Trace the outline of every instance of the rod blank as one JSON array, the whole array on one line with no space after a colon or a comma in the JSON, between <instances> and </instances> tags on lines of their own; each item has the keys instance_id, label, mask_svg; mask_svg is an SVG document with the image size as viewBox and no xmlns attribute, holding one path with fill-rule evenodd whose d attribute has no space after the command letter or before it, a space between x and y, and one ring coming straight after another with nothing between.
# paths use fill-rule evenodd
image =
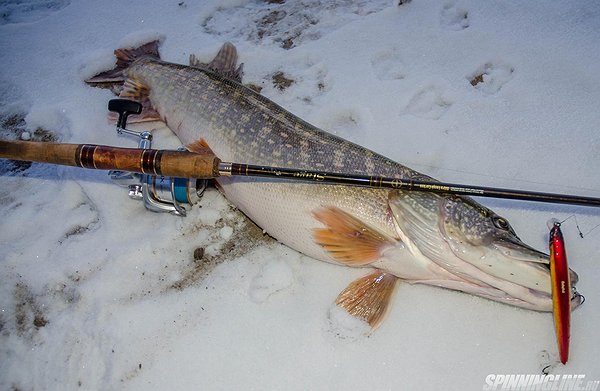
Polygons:
<instances>
[{"instance_id":1,"label":"rod blank","mask_svg":"<svg viewBox=\"0 0 600 391\"><path fill-rule=\"evenodd\" d=\"M381 188L388 188L411 191L421 191L447 194L486 197L522 200L531 201L580 205L585 206L600 207L600 198L550 193L537 192L489 187L478 186L432 181L408 180L381 176L353 175L297 169L221 162L219 166L220 175L234 175L267 177L325 183L362 186Z\"/></svg>"}]
</instances>

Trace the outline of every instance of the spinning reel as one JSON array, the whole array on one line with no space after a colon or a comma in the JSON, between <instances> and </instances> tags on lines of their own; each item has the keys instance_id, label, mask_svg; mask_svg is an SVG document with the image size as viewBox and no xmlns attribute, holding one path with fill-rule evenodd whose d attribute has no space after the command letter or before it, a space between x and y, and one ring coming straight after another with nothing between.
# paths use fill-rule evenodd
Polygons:
<instances>
[{"instance_id":1,"label":"spinning reel","mask_svg":"<svg viewBox=\"0 0 600 391\"><path fill-rule=\"evenodd\" d=\"M169 212L181 216L186 216L186 209L181 205L186 203L192 205L199 201L206 187L207 180L178 178L128 172L128 171L111 170L108 174L113 182L118 185L129 189L129 197L136 200L143 200L145 207L154 212ZM108 110L119 114L116 126L116 130L119 135L129 135L139 139L138 148L143 149L151 149L153 136L149 131L138 132L127 129L127 117L131 114L140 114L143 106L137 102L125 99L111 99L108 105Z\"/></svg>"}]
</instances>

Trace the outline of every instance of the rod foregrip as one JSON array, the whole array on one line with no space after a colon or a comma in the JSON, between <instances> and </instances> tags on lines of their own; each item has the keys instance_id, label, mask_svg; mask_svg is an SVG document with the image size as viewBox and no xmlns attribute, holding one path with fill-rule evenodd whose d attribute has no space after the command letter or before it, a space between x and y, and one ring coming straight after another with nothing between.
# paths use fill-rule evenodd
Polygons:
<instances>
[{"instance_id":1,"label":"rod foregrip","mask_svg":"<svg viewBox=\"0 0 600 391\"><path fill-rule=\"evenodd\" d=\"M118 170L185 178L213 178L219 176L218 167L220 160L208 149L197 152L128 148L86 144L71 144L17 141L8 141L0 140L0 158L65 165L93 169Z\"/></svg>"}]
</instances>

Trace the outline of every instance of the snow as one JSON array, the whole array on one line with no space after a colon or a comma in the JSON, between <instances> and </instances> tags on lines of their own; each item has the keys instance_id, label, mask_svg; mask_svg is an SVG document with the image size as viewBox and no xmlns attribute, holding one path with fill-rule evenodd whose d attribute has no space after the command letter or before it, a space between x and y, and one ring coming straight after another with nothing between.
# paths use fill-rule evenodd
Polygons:
<instances>
[{"instance_id":1,"label":"snow","mask_svg":"<svg viewBox=\"0 0 600 391\"><path fill-rule=\"evenodd\" d=\"M127 35L118 42L118 48L135 48L140 46L148 42L157 41L161 42L165 40L165 36L155 31L149 30L142 30L133 32Z\"/></svg>"},{"instance_id":2,"label":"snow","mask_svg":"<svg viewBox=\"0 0 600 391\"><path fill-rule=\"evenodd\" d=\"M224 226L219 232L222 239L227 240L232 237L233 232L233 228L228 226Z\"/></svg>"},{"instance_id":3,"label":"snow","mask_svg":"<svg viewBox=\"0 0 600 391\"><path fill-rule=\"evenodd\" d=\"M249 295L252 300L258 303L265 302L271 295L290 287L293 283L293 271L289 265L287 265L285 261L276 259L271 259L264 264L259 273L255 275L250 284Z\"/></svg>"},{"instance_id":4,"label":"snow","mask_svg":"<svg viewBox=\"0 0 600 391\"><path fill-rule=\"evenodd\" d=\"M590 208L487 199L480 201L509 219L523 241L540 250L547 247L548 219L567 220L563 226L571 267L579 273L578 290L588 298L573 314L570 362L558 366L552 315L518 309L460 293L403 283L398 287L388 318L375 333L331 305L339 291L366 272L315 261L269 239L212 188L185 218L148 212L100 172L36 164L19 170L5 162L0 164L0 389L36 390L107 389L391 389L454 390L481 389L488 374L539 373L548 364L554 374L586 374L586 380L599 380L600 283L598 210ZM40 138L51 135L63 142L136 146L133 139L117 136L105 115L111 92L85 86L83 79L114 64L113 49L161 37L161 55L167 61L185 63L192 52L206 62L227 39L236 45L244 65L244 81L263 87L262 93L304 119L416 169L446 181L600 196L599 76L600 8L597 2L501 2L416 0L399 6L390 0L355 1L289 0L283 4L256 0L99 2L50 0L0 3L0 121L2 138ZM177 139L161 125L152 126L157 147L178 147ZM272 84L272 76L279 71L295 82L282 91ZM580 239L576 225L587 235Z\"/></svg>"},{"instance_id":5,"label":"snow","mask_svg":"<svg viewBox=\"0 0 600 391\"><path fill-rule=\"evenodd\" d=\"M337 338L344 339L349 339L356 340L370 334L372 330L368 323L361 319L350 315L349 313L334 303L330 306L329 311L330 328L329 332L333 333Z\"/></svg>"}]
</instances>

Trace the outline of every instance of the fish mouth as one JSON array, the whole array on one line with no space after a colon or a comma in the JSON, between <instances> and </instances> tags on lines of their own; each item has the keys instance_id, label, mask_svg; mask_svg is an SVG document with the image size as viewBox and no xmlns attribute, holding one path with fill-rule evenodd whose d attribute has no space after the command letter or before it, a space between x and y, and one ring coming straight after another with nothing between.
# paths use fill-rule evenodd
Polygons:
<instances>
[{"instance_id":1,"label":"fish mouth","mask_svg":"<svg viewBox=\"0 0 600 391\"><path fill-rule=\"evenodd\" d=\"M469 240L456 224L449 223L449 218L445 211L446 197L432 195L399 193L390 197L390 205L399 235L418 259L427 259L432 262L430 270L434 270L432 277L417 282L461 291L511 305L539 311L552 311L553 305L552 298L549 256L524 243L515 235L496 235ZM579 276L570 269L572 291L571 302L572 310L580 305L584 299L574 288ZM437 272L441 268L443 273ZM451 202L459 202L455 199Z\"/></svg>"},{"instance_id":2,"label":"fish mouth","mask_svg":"<svg viewBox=\"0 0 600 391\"><path fill-rule=\"evenodd\" d=\"M506 238L502 238L495 241L494 244L504 255L516 261L531 262L549 265L549 255L534 248L526 244L516 237L510 237Z\"/></svg>"},{"instance_id":3,"label":"fish mouth","mask_svg":"<svg viewBox=\"0 0 600 391\"><path fill-rule=\"evenodd\" d=\"M504 239L496 241L494 245L503 252L506 257L509 257L515 261L538 263L546 267L549 273L550 265L549 255L534 248L524 243L518 239ZM579 280L578 274L573 270L569 268L571 285L574 286Z\"/></svg>"},{"instance_id":4,"label":"fish mouth","mask_svg":"<svg viewBox=\"0 0 600 391\"><path fill-rule=\"evenodd\" d=\"M534 248L526 244L519 239L515 237L501 239L494 242L494 246L507 258L516 264L523 263L529 268L536 268L546 275L550 276L550 262L549 255ZM585 301L584 296L577 291L576 285L579 280L578 274L573 270L569 268L569 272L570 284L572 288L571 297L571 309L575 309ZM530 288L531 295L540 298L543 303L541 307L532 309L544 311L551 311L552 307L548 308L548 301L552 302L551 286L545 285L543 289L538 289ZM547 291L549 286L550 292Z\"/></svg>"}]
</instances>

